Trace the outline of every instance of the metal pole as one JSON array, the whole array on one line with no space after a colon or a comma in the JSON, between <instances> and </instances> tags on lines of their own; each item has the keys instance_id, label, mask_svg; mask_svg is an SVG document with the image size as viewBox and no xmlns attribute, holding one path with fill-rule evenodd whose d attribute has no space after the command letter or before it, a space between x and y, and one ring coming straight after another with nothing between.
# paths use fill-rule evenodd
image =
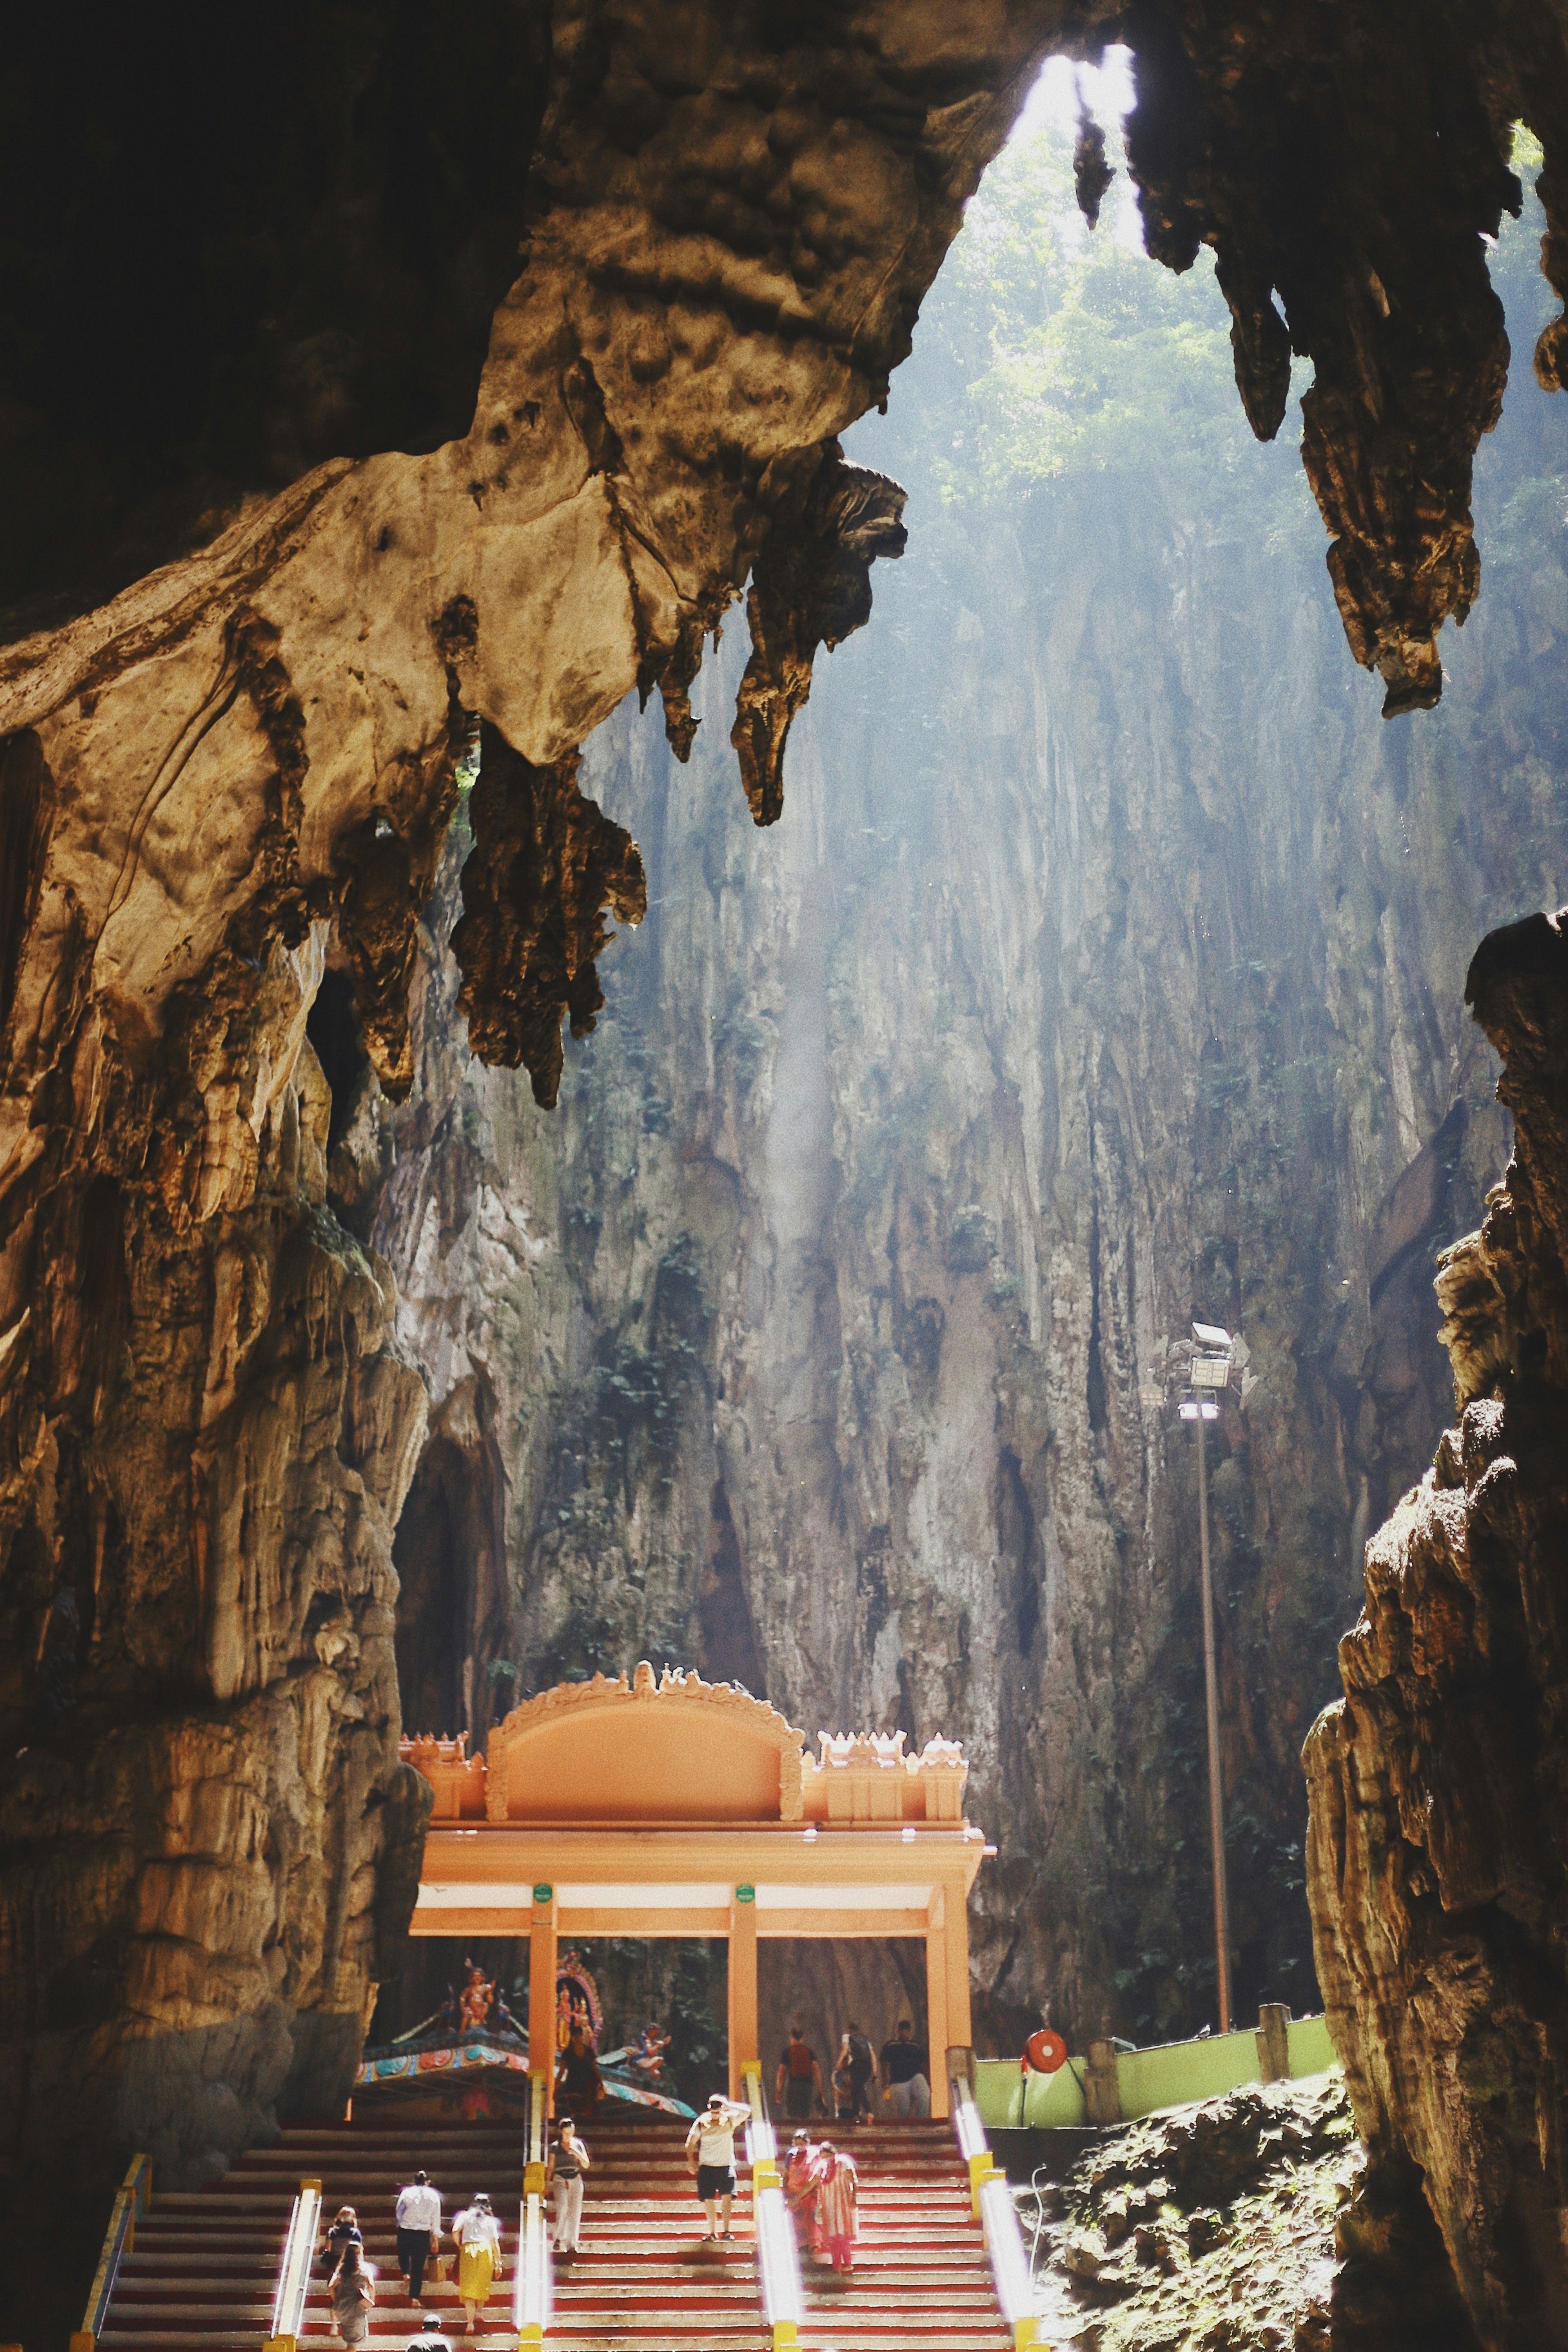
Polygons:
<instances>
[{"instance_id":1,"label":"metal pole","mask_svg":"<svg viewBox=\"0 0 1568 2352\"><path fill-rule=\"evenodd\" d=\"M1231 2006L1228 1902L1226 1874L1216 1671L1206 1482L1206 1427L1201 1407L1197 1420L1202 1578L1202 1603L1206 1706L1211 1851L1220 2032L1230 2032Z\"/></svg>"}]
</instances>

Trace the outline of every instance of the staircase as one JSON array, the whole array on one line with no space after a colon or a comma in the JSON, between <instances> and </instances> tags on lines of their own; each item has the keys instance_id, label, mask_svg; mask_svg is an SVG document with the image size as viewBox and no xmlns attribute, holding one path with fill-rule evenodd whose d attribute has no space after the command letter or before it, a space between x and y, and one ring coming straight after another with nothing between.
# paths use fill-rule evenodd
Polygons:
<instances>
[{"instance_id":1,"label":"staircase","mask_svg":"<svg viewBox=\"0 0 1568 2352\"><path fill-rule=\"evenodd\" d=\"M511 2302L522 2163L521 2120L429 2125L363 2114L363 2121L289 2131L275 2144L237 2159L222 2181L207 2190L155 2194L121 2269L99 2341L103 2352L258 2352L269 2332L279 2259L300 2179L319 2177L328 2221L344 2202L355 2206L378 2286L368 2341L374 2352L404 2352L417 2315L396 2267L393 2207L397 2190L423 2165L442 2194L444 2224L483 2188L501 2224L504 2273L473 2337L464 2339L455 2282L426 2283L421 2307L435 2313L449 2339L485 2352L512 2352ZM746 2176L742 2169L731 2246L704 2246L705 2220L682 2154L686 2126L668 2118L611 2112L586 2134L593 2165L586 2183L580 2257L554 2263L554 2310L548 2342L561 2352L764 2352ZM802 2352L1004 2352L1010 2339L998 2314L981 2231L971 2213L966 2171L944 2124L877 2126L845 2137L860 2168L860 2242L848 2281L805 2260ZM335 2347L324 2277L313 2276L302 2346Z\"/></svg>"},{"instance_id":2,"label":"staircase","mask_svg":"<svg viewBox=\"0 0 1568 2352\"><path fill-rule=\"evenodd\" d=\"M803 2352L1003 2352L1013 2341L999 2312L983 2232L972 2211L968 2174L947 2123L893 2124L839 2133L835 2141L854 2157L859 2175L859 2238L852 2273L840 2278L803 2252L804 2321L800 2337Z\"/></svg>"},{"instance_id":3,"label":"staircase","mask_svg":"<svg viewBox=\"0 0 1568 2352\"><path fill-rule=\"evenodd\" d=\"M395 2199L416 2166L424 2165L442 2192L445 2224L481 2189L489 2192L501 2228L505 2276L492 2291L486 2327L466 2341L492 2352L514 2352L511 2299L523 2144L521 2121L458 2123L424 2126L387 2120L288 2130L278 2142L237 2159L221 2183L203 2191L154 2193L151 2210L137 2226L133 2249L125 2256L99 2340L102 2352L184 2352L184 2347L240 2347L258 2352L269 2335L279 2263L294 2197L302 2177L320 2178L327 2221L345 2203L354 2205L377 2280L369 2343L382 2352L402 2352L415 2330L416 2312L395 2263ZM312 2275L303 2343L336 2347L324 2276ZM461 2329L463 2314L453 2285L427 2282L423 2307L438 2314L447 2333Z\"/></svg>"},{"instance_id":4,"label":"staircase","mask_svg":"<svg viewBox=\"0 0 1568 2352\"><path fill-rule=\"evenodd\" d=\"M703 2245L707 2222L684 2158L685 2123L644 2114L624 2119L612 2114L584 2131L593 2165L585 2184L580 2257L554 2266L554 2315L547 2341L563 2352L603 2352L607 2347L626 2347L626 2352L757 2352L768 2340L759 2306L747 2172L739 2168L740 2192L732 2209L733 2244Z\"/></svg>"}]
</instances>

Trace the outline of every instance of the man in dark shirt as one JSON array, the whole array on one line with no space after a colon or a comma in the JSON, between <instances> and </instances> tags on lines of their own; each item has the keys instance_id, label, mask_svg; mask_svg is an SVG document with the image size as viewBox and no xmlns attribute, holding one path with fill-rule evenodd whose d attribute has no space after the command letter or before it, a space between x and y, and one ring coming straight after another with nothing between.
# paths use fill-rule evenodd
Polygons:
<instances>
[{"instance_id":1,"label":"man in dark shirt","mask_svg":"<svg viewBox=\"0 0 1568 2352\"><path fill-rule=\"evenodd\" d=\"M856 2022L851 2021L847 2031L848 2071L854 2117L869 2120L871 2116L870 2087L875 2072L876 2063L869 2042Z\"/></svg>"},{"instance_id":2,"label":"man in dark shirt","mask_svg":"<svg viewBox=\"0 0 1568 2352\"><path fill-rule=\"evenodd\" d=\"M784 2103L787 2116L793 2120L803 2121L813 2116L815 2102L822 2094L822 2076L819 2063L805 2041L800 2024L790 2026L788 2041L777 2069L775 2096Z\"/></svg>"},{"instance_id":3,"label":"man in dark shirt","mask_svg":"<svg viewBox=\"0 0 1568 2352\"><path fill-rule=\"evenodd\" d=\"M880 2055L881 2071L890 2113L899 2119L922 2119L930 2116L931 2105L928 2055L924 2048L914 2042L911 2020L900 2020L893 2039L884 2044Z\"/></svg>"}]
</instances>

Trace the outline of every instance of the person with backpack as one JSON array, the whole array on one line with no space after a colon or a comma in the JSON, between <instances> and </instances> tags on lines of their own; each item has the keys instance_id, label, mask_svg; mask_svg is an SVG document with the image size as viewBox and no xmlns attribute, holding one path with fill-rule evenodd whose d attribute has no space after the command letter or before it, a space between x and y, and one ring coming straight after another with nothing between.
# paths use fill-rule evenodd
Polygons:
<instances>
[{"instance_id":1,"label":"person with backpack","mask_svg":"<svg viewBox=\"0 0 1568 2352\"><path fill-rule=\"evenodd\" d=\"M805 2040L799 2022L790 2025L788 2040L777 2069L775 2095L792 2121L808 2121L823 2094L823 2080L819 2062Z\"/></svg>"}]
</instances>

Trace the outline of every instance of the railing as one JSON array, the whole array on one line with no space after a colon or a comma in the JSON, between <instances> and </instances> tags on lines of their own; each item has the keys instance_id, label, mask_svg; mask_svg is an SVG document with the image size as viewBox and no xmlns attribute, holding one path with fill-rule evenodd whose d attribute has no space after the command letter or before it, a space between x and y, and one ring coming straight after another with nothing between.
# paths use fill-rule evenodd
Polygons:
<instances>
[{"instance_id":1,"label":"railing","mask_svg":"<svg viewBox=\"0 0 1568 2352\"><path fill-rule=\"evenodd\" d=\"M547 2147L547 2076L541 2071L530 2074L527 2140L515 2276L513 2314L520 2352L531 2352L542 2344L551 2317L551 2273L544 2212Z\"/></svg>"},{"instance_id":2,"label":"railing","mask_svg":"<svg viewBox=\"0 0 1568 2352\"><path fill-rule=\"evenodd\" d=\"M124 2254L133 2247L136 2219L145 2214L151 2195L152 2168L150 2156L141 2152L134 2157L115 2196L100 2256L80 2328L69 2337L69 2352L95 2352Z\"/></svg>"},{"instance_id":3,"label":"railing","mask_svg":"<svg viewBox=\"0 0 1568 2352\"><path fill-rule=\"evenodd\" d=\"M760 2301L774 2352L793 2352L804 2314L795 2232L783 2193L775 2133L767 2114L760 2061L744 2063L741 2072L752 2117L747 2132Z\"/></svg>"},{"instance_id":4,"label":"railing","mask_svg":"<svg viewBox=\"0 0 1568 2352\"><path fill-rule=\"evenodd\" d=\"M970 2081L964 2074L952 2078L951 2103L955 2136L969 2169L973 2207L982 2222L997 2301L1019 2352L1045 2347L1044 2324L1035 2312L1031 2273L1016 2208L1005 2178L993 2160Z\"/></svg>"},{"instance_id":5,"label":"railing","mask_svg":"<svg viewBox=\"0 0 1568 2352\"><path fill-rule=\"evenodd\" d=\"M295 2352L304 2326L305 2305L321 2215L321 2184L319 2179L303 2179L294 2200L281 2260L270 2332L263 2352Z\"/></svg>"}]
</instances>

